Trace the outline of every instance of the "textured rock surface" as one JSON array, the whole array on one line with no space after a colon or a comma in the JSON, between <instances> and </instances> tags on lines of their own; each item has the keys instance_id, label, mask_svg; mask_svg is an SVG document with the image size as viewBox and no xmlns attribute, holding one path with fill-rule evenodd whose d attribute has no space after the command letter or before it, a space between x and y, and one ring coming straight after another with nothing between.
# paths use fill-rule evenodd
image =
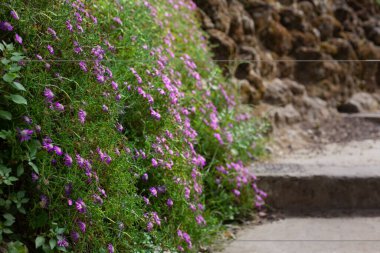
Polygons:
<instances>
[{"instance_id":1,"label":"textured rock surface","mask_svg":"<svg viewBox=\"0 0 380 253\"><path fill-rule=\"evenodd\" d=\"M305 0L194 0L200 9L200 15L204 28L210 35L210 42L217 45L214 49L215 58L219 60L238 60L228 75L239 79L243 103L251 104L268 103L272 110L274 105L285 113L291 108L286 104L292 104L293 108L301 114L302 121L317 117L324 118L338 107L352 102L357 92L366 92L372 95L380 89L380 61L361 61L363 60L380 60L380 6L373 0L356 1L352 0L327 1ZM374 110L375 102L367 106L361 100L358 111ZM286 85L292 80L293 86ZM226 67L226 62L219 63ZM292 93L295 88L299 93ZM289 120L293 123L298 121ZM375 100L367 97L371 101Z\"/></svg>"}]
</instances>

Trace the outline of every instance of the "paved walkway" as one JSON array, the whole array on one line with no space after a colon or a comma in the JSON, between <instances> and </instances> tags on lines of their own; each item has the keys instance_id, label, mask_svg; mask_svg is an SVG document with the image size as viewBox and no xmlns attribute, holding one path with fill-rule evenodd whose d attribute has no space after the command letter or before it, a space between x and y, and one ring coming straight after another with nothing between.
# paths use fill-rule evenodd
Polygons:
<instances>
[{"instance_id":1,"label":"paved walkway","mask_svg":"<svg viewBox=\"0 0 380 253\"><path fill-rule=\"evenodd\" d=\"M238 233L237 239L227 246L223 253L380 253L380 217L353 217L351 218L288 218L270 223L245 229Z\"/></svg>"}]
</instances>

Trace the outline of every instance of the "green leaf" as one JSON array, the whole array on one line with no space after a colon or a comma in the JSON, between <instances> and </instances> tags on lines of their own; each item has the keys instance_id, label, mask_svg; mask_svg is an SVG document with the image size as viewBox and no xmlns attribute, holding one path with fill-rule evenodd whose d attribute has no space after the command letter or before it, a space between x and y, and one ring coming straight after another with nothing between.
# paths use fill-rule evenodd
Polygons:
<instances>
[{"instance_id":1,"label":"green leaf","mask_svg":"<svg viewBox=\"0 0 380 253\"><path fill-rule=\"evenodd\" d=\"M38 248L42 246L45 242L45 238L43 236L38 236L35 240L35 244L37 249Z\"/></svg>"},{"instance_id":2,"label":"green leaf","mask_svg":"<svg viewBox=\"0 0 380 253\"><path fill-rule=\"evenodd\" d=\"M22 91L26 91L25 87L21 84L18 82L13 82L11 85L16 89Z\"/></svg>"},{"instance_id":3,"label":"green leaf","mask_svg":"<svg viewBox=\"0 0 380 253\"><path fill-rule=\"evenodd\" d=\"M23 173L24 175L24 167L22 163L17 167L17 176L20 177Z\"/></svg>"},{"instance_id":4,"label":"green leaf","mask_svg":"<svg viewBox=\"0 0 380 253\"><path fill-rule=\"evenodd\" d=\"M21 66L19 66L16 64L12 64L10 68L9 67L9 72L19 72L21 70Z\"/></svg>"},{"instance_id":5,"label":"green leaf","mask_svg":"<svg viewBox=\"0 0 380 253\"><path fill-rule=\"evenodd\" d=\"M0 138L4 139L4 140L8 138L8 137L12 135L11 134L12 132L10 130L6 131L7 130L1 130L0 133Z\"/></svg>"},{"instance_id":6,"label":"green leaf","mask_svg":"<svg viewBox=\"0 0 380 253\"><path fill-rule=\"evenodd\" d=\"M1 62L3 65L8 65L10 62L11 61L5 58L3 58L2 57ZM0 45L1 45L1 44L0 43Z\"/></svg>"},{"instance_id":7,"label":"green leaf","mask_svg":"<svg viewBox=\"0 0 380 253\"><path fill-rule=\"evenodd\" d=\"M25 58L24 56L18 55L14 55L16 56L12 56L10 59L13 61L17 62Z\"/></svg>"},{"instance_id":8,"label":"green leaf","mask_svg":"<svg viewBox=\"0 0 380 253\"><path fill-rule=\"evenodd\" d=\"M8 228L4 228L3 231L5 234L12 234L13 232Z\"/></svg>"},{"instance_id":9,"label":"green leaf","mask_svg":"<svg viewBox=\"0 0 380 253\"><path fill-rule=\"evenodd\" d=\"M28 163L32 168L34 171L35 172L38 174L39 174L39 172L38 168L33 162L29 161Z\"/></svg>"},{"instance_id":10,"label":"green leaf","mask_svg":"<svg viewBox=\"0 0 380 253\"><path fill-rule=\"evenodd\" d=\"M12 114L10 112L6 111L0 110L0 118L7 120L11 120L12 118Z\"/></svg>"},{"instance_id":11,"label":"green leaf","mask_svg":"<svg viewBox=\"0 0 380 253\"><path fill-rule=\"evenodd\" d=\"M56 240L52 238L52 239L49 240L49 244L51 249L53 250L55 247L57 243L57 241Z\"/></svg>"},{"instance_id":12,"label":"green leaf","mask_svg":"<svg viewBox=\"0 0 380 253\"><path fill-rule=\"evenodd\" d=\"M5 48L3 44L1 42L0 45L0 50L3 51L4 51Z\"/></svg>"},{"instance_id":13,"label":"green leaf","mask_svg":"<svg viewBox=\"0 0 380 253\"><path fill-rule=\"evenodd\" d=\"M30 160L34 160L37 153L37 151L41 146L40 142L37 140L32 140L32 141L28 143L28 147L30 152L29 153L29 158Z\"/></svg>"},{"instance_id":14,"label":"green leaf","mask_svg":"<svg viewBox=\"0 0 380 253\"><path fill-rule=\"evenodd\" d=\"M5 44L5 46L7 50L12 51L14 50L14 48L13 44L9 43L11 44Z\"/></svg>"},{"instance_id":15,"label":"green leaf","mask_svg":"<svg viewBox=\"0 0 380 253\"><path fill-rule=\"evenodd\" d=\"M7 213L2 216L7 220L15 220L15 217L11 214Z\"/></svg>"},{"instance_id":16,"label":"green leaf","mask_svg":"<svg viewBox=\"0 0 380 253\"><path fill-rule=\"evenodd\" d=\"M8 243L8 252L11 253L28 253L28 249L27 248L24 244L19 241L15 241L17 242L12 242Z\"/></svg>"},{"instance_id":17,"label":"green leaf","mask_svg":"<svg viewBox=\"0 0 380 253\"><path fill-rule=\"evenodd\" d=\"M19 95L13 94L9 96L11 97L9 98L13 99L11 100L17 104L23 104L27 105L27 100L23 97Z\"/></svg>"},{"instance_id":18,"label":"green leaf","mask_svg":"<svg viewBox=\"0 0 380 253\"><path fill-rule=\"evenodd\" d=\"M14 79L18 77L18 75L14 73L7 73L3 75L3 79L4 81L9 83L13 82Z\"/></svg>"},{"instance_id":19,"label":"green leaf","mask_svg":"<svg viewBox=\"0 0 380 253\"><path fill-rule=\"evenodd\" d=\"M15 220L14 216L8 213L4 214L3 216L6 220L3 224L6 226L11 226L15 221Z\"/></svg>"}]
</instances>

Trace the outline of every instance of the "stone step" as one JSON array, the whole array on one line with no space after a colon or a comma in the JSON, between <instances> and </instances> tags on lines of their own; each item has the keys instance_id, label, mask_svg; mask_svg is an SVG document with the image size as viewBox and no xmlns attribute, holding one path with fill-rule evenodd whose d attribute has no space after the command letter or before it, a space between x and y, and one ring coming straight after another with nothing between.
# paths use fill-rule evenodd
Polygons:
<instances>
[{"instance_id":1,"label":"stone step","mask_svg":"<svg viewBox=\"0 0 380 253\"><path fill-rule=\"evenodd\" d=\"M335 209L380 209L380 141L364 141L356 143L351 143L347 146L341 146L327 147L324 153L312 154L305 154L295 155L269 163L253 165L251 169L256 174L259 179L258 186L268 193L267 204L277 209L292 212L317 211Z\"/></svg>"}]
</instances>

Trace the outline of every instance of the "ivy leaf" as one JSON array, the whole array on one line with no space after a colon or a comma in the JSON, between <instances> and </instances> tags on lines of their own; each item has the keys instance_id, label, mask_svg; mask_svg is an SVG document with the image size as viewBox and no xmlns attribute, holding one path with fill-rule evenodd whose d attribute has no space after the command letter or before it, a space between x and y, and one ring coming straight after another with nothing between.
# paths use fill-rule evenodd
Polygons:
<instances>
[{"instance_id":1,"label":"ivy leaf","mask_svg":"<svg viewBox=\"0 0 380 253\"><path fill-rule=\"evenodd\" d=\"M12 118L12 114L10 112L6 111L0 110L0 118L7 120L11 120Z\"/></svg>"},{"instance_id":2,"label":"ivy leaf","mask_svg":"<svg viewBox=\"0 0 380 253\"><path fill-rule=\"evenodd\" d=\"M38 236L35 240L35 244L37 249L38 248L42 246L45 242L45 238L43 236Z\"/></svg>"},{"instance_id":3,"label":"ivy leaf","mask_svg":"<svg viewBox=\"0 0 380 253\"><path fill-rule=\"evenodd\" d=\"M11 94L10 97L14 103L15 102L17 104L23 104L27 105L27 100L23 97L19 95L13 94Z\"/></svg>"},{"instance_id":4,"label":"ivy leaf","mask_svg":"<svg viewBox=\"0 0 380 253\"><path fill-rule=\"evenodd\" d=\"M25 87L21 84L18 82L13 82L12 85L15 89L22 91L26 91Z\"/></svg>"}]
</instances>

